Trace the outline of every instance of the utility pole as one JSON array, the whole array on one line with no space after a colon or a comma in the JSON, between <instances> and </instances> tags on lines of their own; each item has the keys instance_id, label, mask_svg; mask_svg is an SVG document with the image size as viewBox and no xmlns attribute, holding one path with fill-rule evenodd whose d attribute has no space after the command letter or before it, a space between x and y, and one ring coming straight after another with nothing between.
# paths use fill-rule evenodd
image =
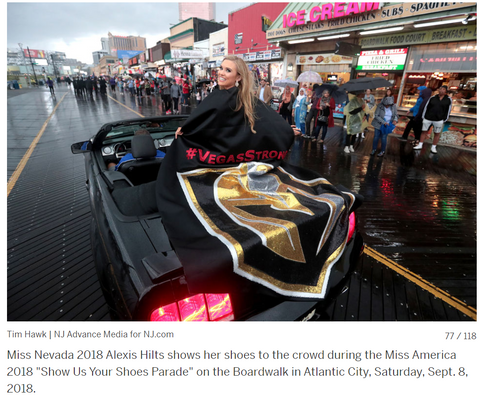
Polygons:
<instances>
[{"instance_id":1,"label":"utility pole","mask_svg":"<svg viewBox=\"0 0 480 400\"><path fill-rule=\"evenodd\" d=\"M55 76L55 82L57 82L57 73L56 66L54 60L54 54L50 54L53 68Z\"/></svg>"},{"instance_id":2,"label":"utility pole","mask_svg":"<svg viewBox=\"0 0 480 400\"><path fill-rule=\"evenodd\" d=\"M27 49L31 64L34 75L35 80L37 87L39 86L35 71L33 62L31 58L29 47L27 45Z\"/></svg>"},{"instance_id":3,"label":"utility pole","mask_svg":"<svg viewBox=\"0 0 480 400\"><path fill-rule=\"evenodd\" d=\"M26 70L28 75L27 66L26 64L25 55L22 47L22 43L18 43L19 46L21 50L23 58L24 65L25 67L25 72ZM31 83L29 78L27 78L27 83L29 87L31 87Z\"/></svg>"}]
</instances>

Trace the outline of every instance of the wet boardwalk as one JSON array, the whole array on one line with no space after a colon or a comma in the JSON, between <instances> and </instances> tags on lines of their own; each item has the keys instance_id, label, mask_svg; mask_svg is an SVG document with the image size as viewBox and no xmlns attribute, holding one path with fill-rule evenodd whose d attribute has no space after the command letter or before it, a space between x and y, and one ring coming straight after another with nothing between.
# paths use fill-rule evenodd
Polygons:
<instances>
[{"instance_id":1,"label":"wet boardwalk","mask_svg":"<svg viewBox=\"0 0 480 400\"><path fill-rule=\"evenodd\" d=\"M385 158L370 157L373 132L357 143L355 154L344 154L342 127L331 128L324 145L297 138L289 155L290 162L318 171L333 183L355 190L364 196L364 205L357 211L358 225L367 246L363 261L351 279L350 287L321 317L330 320L476 320L476 152L441 146L437 155L430 154L428 144L420 151L413 151L411 144L399 141L394 135L390 135ZM138 99L116 93L90 98L79 98L65 87L60 87L54 99L46 89L23 90L9 95L7 103L7 177L9 181L7 202L8 312L8 320L109 320L108 313L96 277L91 254L89 235L91 216L86 188L83 157L71 155L70 144L93 136L101 125L110 121L164 114L158 97Z\"/></svg>"}]
</instances>

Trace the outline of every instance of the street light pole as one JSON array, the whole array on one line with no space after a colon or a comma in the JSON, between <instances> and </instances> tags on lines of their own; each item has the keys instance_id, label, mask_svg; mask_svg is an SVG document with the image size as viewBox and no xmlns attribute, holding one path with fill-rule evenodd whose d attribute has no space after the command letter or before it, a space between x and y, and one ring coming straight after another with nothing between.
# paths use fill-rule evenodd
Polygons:
<instances>
[{"instance_id":1,"label":"street light pole","mask_svg":"<svg viewBox=\"0 0 480 400\"><path fill-rule=\"evenodd\" d=\"M28 75L28 72L26 62L25 55L22 46L23 45L22 43L18 43L19 46L21 50L23 58L25 69ZM29 78L27 78L27 83L29 87L31 87L31 83Z\"/></svg>"},{"instance_id":2,"label":"street light pole","mask_svg":"<svg viewBox=\"0 0 480 400\"><path fill-rule=\"evenodd\" d=\"M39 86L35 71L33 61L31 59L30 51L28 46L27 45L27 49L31 64L34 75L35 80L37 87Z\"/></svg>"}]
</instances>

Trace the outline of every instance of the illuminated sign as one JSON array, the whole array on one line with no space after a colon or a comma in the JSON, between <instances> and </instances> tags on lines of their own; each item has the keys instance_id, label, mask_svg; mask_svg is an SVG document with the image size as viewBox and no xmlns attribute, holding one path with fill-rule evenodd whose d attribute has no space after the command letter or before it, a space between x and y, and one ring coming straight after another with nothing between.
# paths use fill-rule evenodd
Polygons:
<instances>
[{"instance_id":1,"label":"illuminated sign","mask_svg":"<svg viewBox=\"0 0 480 400\"><path fill-rule=\"evenodd\" d=\"M408 52L408 48L399 48L397 49L378 50L366 51L362 51L358 59L358 64L356 68L358 70L403 70Z\"/></svg>"},{"instance_id":2,"label":"illuminated sign","mask_svg":"<svg viewBox=\"0 0 480 400\"><path fill-rule=\"evenodd\" d=\"M327 19L331 19L345 17L369 11L378 10L380 7L380 3L362 3L352 2L350 3L336 2L334 3L328 3L313 7L308 14L308 21L311 22L323 21ZM306 10L301 10L296 13L293 12L288 14L283 15L283 28L290 27L297 25L304 25L307 23L306 16Z\"/></svg>"},{"instance_id":3,"label":"illuminated sign","mask_svg":"<svg viewBox=\"0 0 480 400\"><path fill-rule=\"evenodd\" d=\"M360 25L363 28L371 24L435 13L476 7L476 3L450 2L420 3L354 3L337 2L320 4L310 3L298 3L300 8L303 4L305 9L288 13L279 17L272 25L277 27L267 31L267 40L272 41L282 38L299 35L309 34L313 36L333 29L350 28L346 31L358 30ZM364 41L372 38L361 39L361 46L365 47ZM399 42L387 44L400 45L405 45L406 43ZM417 32L412 32L413 37Z\"/></svg>"}]
</instances>

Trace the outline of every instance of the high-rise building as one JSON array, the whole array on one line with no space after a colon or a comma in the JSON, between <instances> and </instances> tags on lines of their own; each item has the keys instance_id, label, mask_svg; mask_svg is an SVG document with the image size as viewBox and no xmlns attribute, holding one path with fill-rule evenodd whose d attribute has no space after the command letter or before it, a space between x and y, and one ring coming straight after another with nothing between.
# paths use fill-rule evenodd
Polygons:
<instances>
[{"instance_id":1,"label":"high-rise building","mask_svg":"<svg viewBox=\"0 0 480 400\"><path fill-rule=\"evenodd\" d=\"M105 37L104 37L102 38L101 39L101 49L102 51L106 51L108 55L110 52L109 43L109 39Z\"/></svg>"},{"instance_id":2,"label":"high-rise building","mask_svg":"<svg viewBox=\"0 0 480 400\"><path fill-rule=\"evenodd\" d=\"M188 2L189 3L179 3L179 20L183 21L188 19L194 17L210 21L215 20L216 16L215 7L215 3L203 2L192 3Z\"/></svg>"},{"instance_id":3,"label":"high-rise building","mask_svg":"<svg viewBox=\"0 0 480 400\"><path fill-rule=\"evenodd\" d=\"M109 52L104 50L100 50L98 51L92 52L93 61L94 65L97 65L102 57L109 55Z\"/></svg>"},{"instance_id":4,"label":"high-rise building","mask_svg":"<svg viewBox=\"0 0 480 400\"><path fill-rule=\"evenodd\" d=\"M110 53L112 55L117 55L117 51L122 50L127 50L144 51L147 49L146 44L146 39L142 37L138 36L122 36L112 35L109 31L108 36L108 41Z\"/></svg>"}]
</instances>

